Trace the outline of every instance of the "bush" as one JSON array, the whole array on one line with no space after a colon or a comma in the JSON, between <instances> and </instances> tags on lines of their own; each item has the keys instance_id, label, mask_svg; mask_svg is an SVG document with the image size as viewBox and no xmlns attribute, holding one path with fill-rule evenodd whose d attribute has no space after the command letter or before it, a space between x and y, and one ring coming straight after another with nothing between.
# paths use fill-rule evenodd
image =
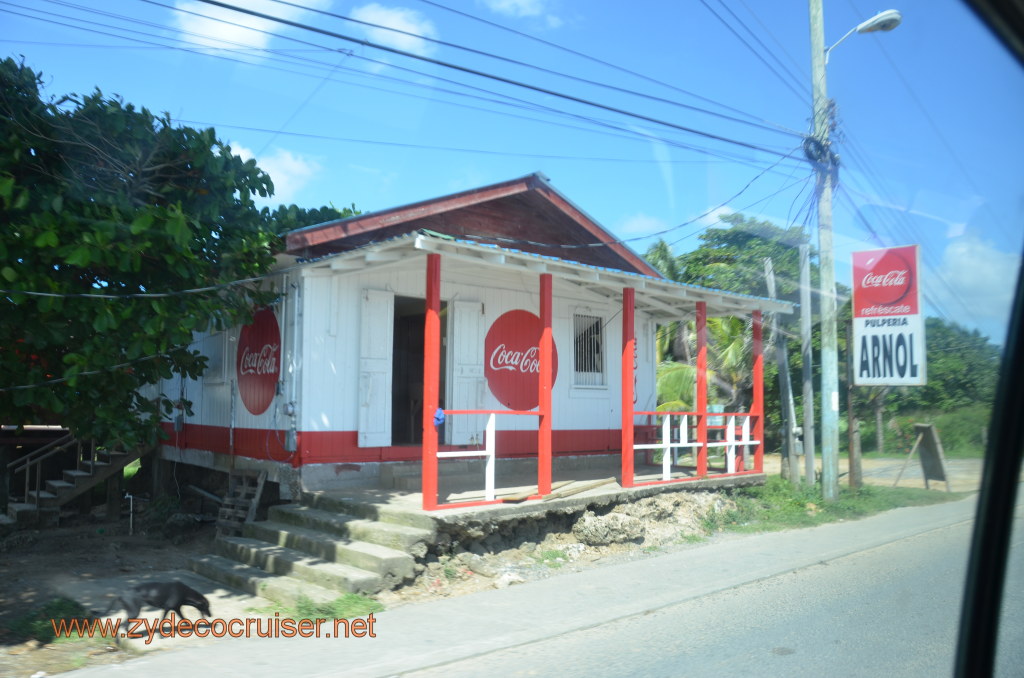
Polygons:
<instances>
[{"instance_id":1,"label":"bush","mask_svg":"<svg viewBox=\"0 0 1024 678\"><path fill-rule=\"evenodd\" d=\"M15 620L8 628L17 639L24 640L35 639L45 644L53 641L55 637L53 621L63 619L67 620L84 618L88 616L86 609L76 601L62 597L52 600L36 610Z\"/></svg>"},{"instance_id":2,"label":"bush","mask_svg":"<svg viewBox=\"0 0 1024 678\"><path fill-rule=\"evenodd\" d=\"M885 456L909 455L915 442L914 423L931 423L936 427L946 457L953 458L980 457L984 455L982 429L988 426L992 408L986 403L961 408L948 412L918 412L885 418ZM877 437L873 418L861 421L861 448L864 453L874 453L877 449ZM845 451L846 439L843 435L840 440Z\"/></svg>"}]
</instances>

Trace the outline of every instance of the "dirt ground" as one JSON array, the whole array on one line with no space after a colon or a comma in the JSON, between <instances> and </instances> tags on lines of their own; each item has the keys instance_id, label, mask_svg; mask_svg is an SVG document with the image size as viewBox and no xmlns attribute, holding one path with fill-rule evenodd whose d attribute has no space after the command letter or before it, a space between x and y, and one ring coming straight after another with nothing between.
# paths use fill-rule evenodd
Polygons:
<instances>
[{"instance_id":1,"label":"dirt ground","mask_svg":"<svg viewBox=\"0 0 1024 678\"><path fill-rule=\"evenodd\" d=\"M137 655L138 647L122 647L100 640L50 643L23 642L4 630L11 622L72 588L100 592L83 603L94 605L102 601L102 591L113 580L157 579L163 572L188 570L188 557L211 552L215 531L212 523L197 520L176 531L173 540L164 535L129 534L127 520L112 524L87 515L64 520L64 527L16 532L0 539L0 676L25 677L55 674L83 666L124 661ZM662 497L691 496L694 500L662 500L637 509L636 517L646 526L643 540L598 546L581 544L572 534L549 534L540 543L526 543L496 554L459 553L429 564L413 583L397 591L380 593L377 598L388 608L544 578L629 559L653 557L668 550L691 548L706 538L701 523L708 510L724 508L714 494L703 493L673 493ZM976 491L981 469L980 460L951 460L948 464L953 491ZM900 460L872 460L864 463L865 482L890 486L903 467ZM919 464L911 463L901 477L900 486L924 487ZM778 456L766 458L766 473L778 473ZM233 594L253 607L266 606L266 601ZM933 489L945 490L944 484L932 482Z\"/></svg>"}]
</instances>

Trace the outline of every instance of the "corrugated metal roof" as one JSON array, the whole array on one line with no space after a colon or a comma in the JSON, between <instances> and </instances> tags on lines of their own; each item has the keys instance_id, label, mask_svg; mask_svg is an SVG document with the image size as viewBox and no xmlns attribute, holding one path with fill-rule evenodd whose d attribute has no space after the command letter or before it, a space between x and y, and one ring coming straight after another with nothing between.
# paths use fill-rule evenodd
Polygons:
<instances>
[{"instance_id":1,"label":"corrugated metal roof","mask_svg":"<svg viewBox=\"0 0 1024 678\"><path fill-rule=\"evenodd\" d=\"M359 270L381 264L372 255L390 252L396 255L435 252L483 266L526 268L536 273L547 272L558 278L570 281L591 289L604 290L604 296L618 297L625 286L635 288L637 306L660 318L677 319L681 313L692 311L694 304L699 301L707 302L709 315L732 315L759 310L767 312L792 313L797 306L789 302L733 292L728 292L641 274L587 264L535 253L428 232L420 231L366 244L356 249L302 262L312 267L328 267L342 271Z\"/></svg>"}]
</instances>

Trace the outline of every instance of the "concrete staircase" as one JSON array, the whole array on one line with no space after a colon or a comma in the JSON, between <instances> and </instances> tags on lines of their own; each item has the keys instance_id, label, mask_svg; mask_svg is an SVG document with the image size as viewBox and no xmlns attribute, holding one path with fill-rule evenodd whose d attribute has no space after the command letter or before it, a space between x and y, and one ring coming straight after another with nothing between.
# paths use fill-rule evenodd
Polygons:
<instances>
[{"instance_id":1,"label":"concrete staircase","mask_svg":"<svg viewBox=\"0 0 1024 678\"><path fill-rule=\"evenodd\" d=\"M61 470L58 476L44 480L31 478L30 487L40 486L40 490L30 489L25 496L7 503L7 517L17 528L54 526L58 523L61 507L89 491L94 487L121 472L130 463L142 456L139 451L132 452L99 450L82 458L80 454L75 468ZM40 465L36 464L33 469L34 474L40 474Z\"/></svg>"},{"instance_id":2,"label":"concrete staircase","mask_svg":"<svg viewBox=\"0 0 1024 678\"><path fill-rule=\"evenodd\" d=\"M215 542L215 553L192 559L192 569L201 575L240 590L293 607L302 595L316 602L329 602L346 593L372 593L396 587L413 578L419 569L416 559L424 556L435 537L432 520L389 510L382 506L362 504L343 498L317 493L303 495L301 503L270 507L267 521L245 523L241 536L219 536Z\"/></svg>"}]
</instances>

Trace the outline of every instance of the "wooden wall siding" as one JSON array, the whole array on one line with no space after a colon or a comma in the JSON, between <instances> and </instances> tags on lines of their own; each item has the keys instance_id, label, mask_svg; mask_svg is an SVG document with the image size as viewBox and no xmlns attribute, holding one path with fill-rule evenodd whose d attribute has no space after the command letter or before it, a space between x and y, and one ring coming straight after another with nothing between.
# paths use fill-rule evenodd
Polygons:
<instances>
[{"instance_id":1,"label":"wooden wall siding","mask_svg":"<svg viewBox=\"0 0 1024 678\"><path fill-rule=\"evenodd\" d=\"M301 295L289 289L284 306L276 308L282 336L282 376L284 391L261 416L251 415L235 395L236 454L281 460L283 439L292 422L284 407L293 397L297 403L300 462L416 459L418 453L403 446L358 447L358 389L361 303L364 289L382 290L400 297L423 298L423 260L414 259L374 270L348 273L312 268L292 277L301 287ZM616 449L620 425L619 368L621 300L607 299L581 286L554 279L553 332L559 355L559 373L553 387L555 452ZM516 308L538 313L539 277L526 273L476 267L442 258L442 301L447 304L446 323L452 315L456 302L478 304L483 313L472 340L482 346L486 332L499 316ZM186 380L186 397L193 401L194 416L185 418L190 430L174 442L203 449L224 449L231 420L231 383L234 378L238 327L224 333L223 369L195 381ZM580 388L573 385L573 316L578 311L604 319L605 386ZM653 321L637 313L637 409L654 409ZM528 417L500 417L498 423L503 456L535 453L536 420ZM479 409L504 409L480 377ZM298 340L302 346L301 355L293 356L295 336L291 325L297 303L302 305ZM175 397L179 391L178 379L161 384L162 391ZM449 375L449 393L442 394L449 410L462 403L448 404L455 383ZM448 343L468 340L448 334ZM260 438L266 443L250 449Z\"/></svg>"}]
</instances>

